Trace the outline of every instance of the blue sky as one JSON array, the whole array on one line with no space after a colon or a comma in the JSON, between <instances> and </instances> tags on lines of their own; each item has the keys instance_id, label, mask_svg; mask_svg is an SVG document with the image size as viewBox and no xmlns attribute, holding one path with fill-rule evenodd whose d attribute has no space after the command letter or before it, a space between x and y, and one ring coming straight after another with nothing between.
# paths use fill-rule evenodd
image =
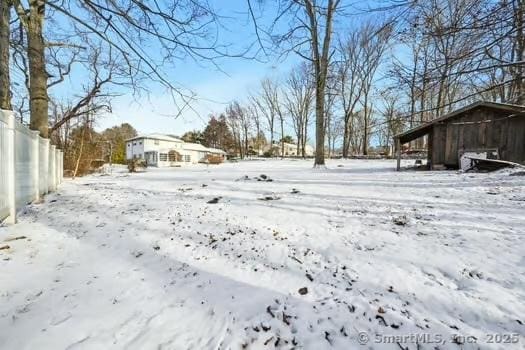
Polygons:
<instances>
[{"instance_id":1,"label":"blue sky","mask_svg":"<svg viewBox=\"0 0 525 350\"><path fill-rule=\"evenodd\" d=\"M250 92L255 92L261 80L267 76L278 76L289 71L300 59L293 55L278 61L275 57L260 56L260 61L243 58L223 58L216 61L218 68L210 62L188 58L163 67L168 80L189 89L198 97L192 104L193 110L185 109L180 116L174 117L179 110L164 87L153 83L145 84L150 93L135 98L131 92L123 89L116 90L123 95L112 100L112 112L97 118L96 127L102 129L126 122L131 124L141 133L163 132L182 135L186 130L201 129L206 125L209 114L222 112L233 99L243 101ZM255 40L253 24L249 16L246 0L211 0L211 5L222 18L220 19L221 27L219 36L222 43L231 44L230 52L239 52ZM56 96L70 96L75 91L81 88L79 82L85 80L87 72L78 66L65 83L58 86L51 91ZM151 58L160 59L159 54L155 55L155 44L146 49ZM274 3L268 1L269 6ZM271 12L267 18L271 18ZM262 17L260 22L264 24Z\"/></svg>"},{"instance_id":2,"label":"blue sky","mask_svg":"<svg viewBox=\"0 0 525 350\"><path fill-rule=\"evenodd\" d=\"M123 95L112 100L112 112L102 115L96 122L96 127L100 130L127 122L136 128L139 133L147 133L160 132L180 135L189 130L205 128L210 113L221 113L232 100L244 101L250 93L255 93L263 77L281 77L290 71L292 67L300 62L301 58L293 53L285 58L278 58L274 56L262 56L260 61L243 58L223 58L216 61L220 69L213 64L204 60L183 59L163 68L168 80L189 89L198 97L192 104L193 110L186 108L178 117L174 117L178 112L178 108L173 102L169 93L160 84L146 83L149 94L135 97L127 90L116 90ZM220 33L221 43L230 43L232 52L240 51L255 40L254 28L248 13L247 0L209 0L211 4L222 17ZM82 87L79 82L86 80L86 72L79 68L65 82L52 90L52 94L68 96ZM365 17L356 10L353 15L344 17L336 26L336 31L350 27ZM274 17L276 1L266 0L264 12L265 16L258 19L263 26ZM154 44L145 49L153 59L160 59ZM292 129L288 126L286 133L293 135ZM313 128L309 135L314 135Z\"/></svg>"},{"instance_id":3,"label":"blue sky","mask_svg":"<svg viewBox=\"0 0 525 350\"><path fill-rule=\"evenodd\" d=\"M222 73L212 68L203 68L193 64L186 64L179 72L175 71L175 80L191 89L199 97L191 104L194 110L186 109L179 117L174 117L176 107L168 93L161 87L155 88L149 95L136 100L129 94L116 98L113 103L113 113L106 115L100 119L98 125L100 129L124 122L130 123L140 132L150 133L159 131L180 134L193 129L202 129L206 124L209 114L222 112L226 107L228 103L235 99L242 101L246 99L249 93L257 90L260 80L266 76L273 76L292 68L292 63L286 62L277 68L270 64L251 62L240 59L232 59L227 64L221 64Z\"/></svg>"}]
</instances>

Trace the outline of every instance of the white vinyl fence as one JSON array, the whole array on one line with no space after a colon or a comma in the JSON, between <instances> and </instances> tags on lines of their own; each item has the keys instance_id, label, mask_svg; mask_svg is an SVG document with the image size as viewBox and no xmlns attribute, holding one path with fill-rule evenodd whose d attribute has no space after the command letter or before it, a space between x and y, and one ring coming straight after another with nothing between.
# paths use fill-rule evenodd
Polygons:
<instances>
[{"instance_id":1,"label":"white vinyl fence","mask_svg":"<svg viewBox=\"0 0 525 350\"><path fill-rule=\"evenodd\" d=\"M49 144L49 139L40 138L37 131L30 130L15 119L15 113L11 111L0 110L0 221L5 219L9 223L16 223L16 210L27 204L40 199L41 196L56 189L63 179L63 153L54 146Z\"/></svg>"}]
</instances>

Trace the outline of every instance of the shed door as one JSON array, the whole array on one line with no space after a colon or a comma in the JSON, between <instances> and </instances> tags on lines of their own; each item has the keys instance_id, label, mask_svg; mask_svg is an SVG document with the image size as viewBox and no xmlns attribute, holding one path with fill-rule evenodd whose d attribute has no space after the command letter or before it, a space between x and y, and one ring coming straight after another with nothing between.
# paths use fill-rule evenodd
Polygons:
<instances>
[{"instance_id":1,"label":"shed door","mask_svg":"<svg viewBox=\"0 0 525 350\"><path fill-rule=\"evenodd\" d=\"M446 136L445 155L445 159L444 164L447 166L458 166L459 161L458 156L458 125L456 125L449 123L446 128Z\"/></svg>"}]
</instances>

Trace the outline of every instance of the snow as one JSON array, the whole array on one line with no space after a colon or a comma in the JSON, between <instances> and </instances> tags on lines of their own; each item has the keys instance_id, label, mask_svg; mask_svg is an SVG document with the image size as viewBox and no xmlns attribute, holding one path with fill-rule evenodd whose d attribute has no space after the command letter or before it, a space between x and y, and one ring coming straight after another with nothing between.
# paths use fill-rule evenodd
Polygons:
<instances>
[{"instance_id":1,"label":"snow","mask_svg":"<svg viewBox=\"0 0 525 350\"><path fill-rule=\"evenodd\" d=\"M16 226L0 227L0 247L7 244L11 248L0 250L0 349L418 349L431 349L523 349L525 345L525 176L510 176L511 170L488 174L412 171L394 172L394 161L330 160L327 169L313 169L310 161L270 160L164 169L148 169L146 173L127 174L120 171L65 181L57 193L48 195L43 203L25 207ZM216 204L206 203L217 197ZM298 293L306 286L307 294Z\"/></svg>"}]
</instances>

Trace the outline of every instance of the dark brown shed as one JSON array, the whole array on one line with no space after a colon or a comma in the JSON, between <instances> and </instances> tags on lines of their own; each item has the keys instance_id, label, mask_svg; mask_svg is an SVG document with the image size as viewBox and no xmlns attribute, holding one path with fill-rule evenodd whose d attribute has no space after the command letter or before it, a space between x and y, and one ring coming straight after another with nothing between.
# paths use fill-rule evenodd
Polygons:
<instances>
[{"instance_id":1,"label":"dark brown shed","mask_svg":"<svg viewBox=\"0 0 525 350\"><path fill-rule=\"evenodd\" d=\"M445 168L459 168L461 155L466 152L492 151L497 153L498 159L525 164L525 106L488 102L477 102L395 136L398 161L397 165L398 171L400 167L401 146L421 137L428 136L428 162L430 169Z\"/></svg>"}]
</instances>

